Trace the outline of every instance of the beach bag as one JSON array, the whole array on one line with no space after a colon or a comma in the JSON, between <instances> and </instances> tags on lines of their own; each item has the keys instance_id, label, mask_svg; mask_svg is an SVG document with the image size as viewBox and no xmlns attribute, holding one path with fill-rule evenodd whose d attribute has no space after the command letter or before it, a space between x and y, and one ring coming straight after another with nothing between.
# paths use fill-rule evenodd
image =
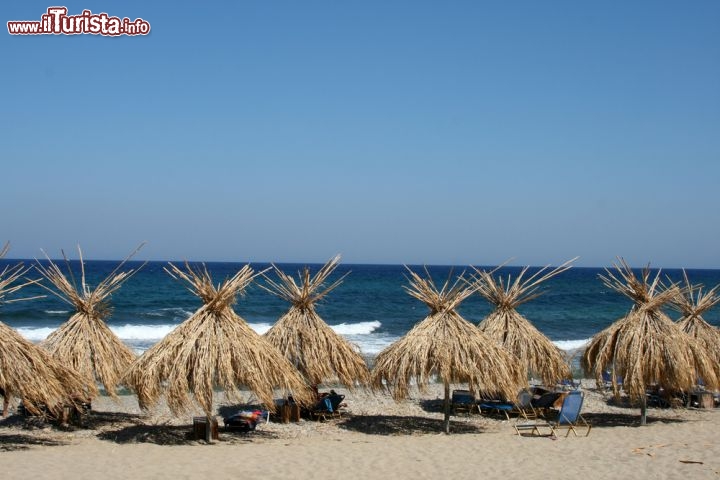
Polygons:
<instances>
[{"instance_id":1,"label":"beach bag","mask_svg":"<svg viewBox=\"0 0 720 480\"><path fill-rule=\"evenodd\" d=\"M258 419L260 416L256 412L242 411L223 419L225 429L231 431L248 432L256 429Z\"/></svg>"}]
</instances>

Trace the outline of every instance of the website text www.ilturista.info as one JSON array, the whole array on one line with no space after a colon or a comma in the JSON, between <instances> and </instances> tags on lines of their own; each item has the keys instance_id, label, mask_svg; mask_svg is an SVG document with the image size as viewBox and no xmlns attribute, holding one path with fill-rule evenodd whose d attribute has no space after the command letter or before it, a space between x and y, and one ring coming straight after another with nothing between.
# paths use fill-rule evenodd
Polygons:
<instances>
[{"instance_id":1,"label":"website text www.ilturista.info","mask_svg":"<svg viewBox=\"0 0 720 480\"><path fill-rule=\"evenodd\" d=\"M67 15L68 11L66 7L50 7L41 17L40 21L7 21L8 32L12 35L41 35L46 34L63 35L88 34L112 36L131 35L147 35L150 31L150 23L140 18L133 20L111 16L106 13L93 14L90 10L84 10L80 15Z\"/></svg>"}]
</instances>

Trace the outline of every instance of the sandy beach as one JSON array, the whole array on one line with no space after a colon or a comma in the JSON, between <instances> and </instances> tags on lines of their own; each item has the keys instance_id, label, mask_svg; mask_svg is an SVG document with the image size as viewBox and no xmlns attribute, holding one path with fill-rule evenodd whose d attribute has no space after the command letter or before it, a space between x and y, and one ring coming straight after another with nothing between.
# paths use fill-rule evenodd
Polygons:
<instances>
[{"instance_id":1,"label":"sandy beach","mask_svg":"<svg viewBox=\"0 0 720 480\"><path fill-rule=\"evenodd\" d=\"M452 418L452 435L440 434L442 417L439 407L441 388L435 384L428 392L397 404L389 396L346 391L348 407L345 416L324 422L302 420L297 423L282 424L274 417L249 434L220 431L220 440L209 445L191 438L191 418L173 418L162 405L148 413L141 413L134 396L122 396L117 403L103 396L95 400L86 428L65 430L29 421L15 414L0 422L0 460L7 478L156 478L308 478L336 476L351 478L466 478L543 478L581 474L588 478L680 478L717 478L720 474L720 447L717 441L720 418L716 409L649 409L648 426L638 427L639 409L608 405L609 395L595 389L594 381L585 380L582 387L586 394L583 414L594 427L588 437L517 437L511 423L499 417L461 414ZM241 407L218 398L219 417Z\"/></svg>"}]
</instances>

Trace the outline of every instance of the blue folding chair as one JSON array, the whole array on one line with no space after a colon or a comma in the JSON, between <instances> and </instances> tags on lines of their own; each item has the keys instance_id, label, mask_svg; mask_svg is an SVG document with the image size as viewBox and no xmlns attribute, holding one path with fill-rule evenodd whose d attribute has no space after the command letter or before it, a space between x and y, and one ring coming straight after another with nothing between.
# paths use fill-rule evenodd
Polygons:
<instances>
[{"instance_id":1,"label":"blue folding chair","mask_svg":"<svg viewBox=\"0 0 720 480\"><path fill-rule=\"evenodd\" d=\"M564 398L563 403L556 420L552 421L517 424L514 425L516 431L520 436L522 431L530 431L531 434L540 434L540 428L550 428L550 436L556 436L556 431L564 428L567 429L566 438L572 430L574 436L579 436L576 427L583 427L587 429L585 436L589 435L592 426L582 417L581 412L584 396L582 391L576 390L568 393Z\"/></svg>"}]
</instances>

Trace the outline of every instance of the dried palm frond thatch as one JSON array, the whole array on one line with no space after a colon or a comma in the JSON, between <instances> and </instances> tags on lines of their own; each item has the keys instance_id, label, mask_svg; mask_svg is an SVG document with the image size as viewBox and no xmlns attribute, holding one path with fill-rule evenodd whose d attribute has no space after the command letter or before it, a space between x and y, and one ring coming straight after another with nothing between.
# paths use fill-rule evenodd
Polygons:
<instances>
[{"instance_id":1,"label":"dried palm frond thatch","mask_svg":"<svg viewBox=\"0 0 720 480\"><path fill-rule=\"evenodd\" d=\"M541 283L571 268L573 259L551 270L547 267L542 268L527 278L523 278L530 267L523 268L514 280L508 275L506 280L501 276L494 278L492 272L475 269L474 284L476 291L494 305L495 309L479 323L478 328L496 341L507 351L513 355L523 364L527 366L528 373L538 375L546 385L553 385L572 376L568 363L562 351L516 310L522 304L536 298L543 293L537 289Z\"/></svg>"},{"instance_id":2,"label":"dried palm frond thatch","mask_svg":"<svg viewBox=\"0 0 720 480\"><path fill-rule=\"evenodd\" d=\"M712 388L718 388L718 366L713 363L705 348L681 330L661 309L665 305L681 293L677 284L662 285L659 270L653 279L647 266L639 278L621 257L618 264L613 264L615 272L608 269L600 278L607 287L629 297L634 303L630 313L593 337L586 349L582 361L584 368L595 375L600 383L604 370L611 369L614 392L618 393L618 378L623 378L623 389L631 399L638 402L641 407L641 425L646 423L646 391L649 386L655 385L670 391L689 391L700 377Z\"/></svg>"},{"instance_id":3,"label":"dried palm frond thatch","mask_svg":"<svg viewBox=\"0 0 720 480\"><path fill-rule=\"evenodd\" d=\"M521 387L527 384L527 373L524 367L514 358L472 324L461 317L456 310L460 303L474 292L474 287L466 285L462 275L451 285L449 277L441 288L437 288L426 269L426 279L409 269L409 286L404 287L407 293L426 304L430 309L429 315L415 326L403 337L381 352L377 357L372 373L372 381L375 388L388 388L396 400L402 400L409 395L410 384L414 381L420 391L424 391L434 375L444 384L445 402L445 432L449 433L450 401L450 384L465 383L482 391L500 394L513 400Z\"/></svg>"},{"instance_id":4,"label":"dried palm frond thatch","mask_svg":"<svg viewBox=\"0 0 720 480\"><path fill-rule=\"evenodd\" d=\"M56 419L61 416L64 405L72 404L76 397L84 400L88 394L85 380L76 373L57 362L44 350L24 338L14 329L0 322L0 387L6 400L13 396L22 399L25 408L33 414L40 414L45 407ZM17 300L6 300L7 296L30 284L36 283L33 279L20 284L16 282L30 270L18 264L12 267L6 266L0 273L0 304ZM0 252L0 259L8 252L9 243Z\"/></svg>"},{"instance_id":5,"label":"dried palm frond thatch","mask_svg":"<svg viewBox=\"0 0 720 480\"><path fill-rule=\"evenodd\" d=\"M314 276L306 266L299 274L299 283L291 276L286 274L274 265L275 272L279 279L277 282L264 275L267 287L260 285L263 289L291 303L290 310L277 321L265 336L300 372L313 386L329 381L337 381L352 390L357 384L364 386L369 385L369 372L366 364L357 347L337 333L323 321L315 309L315 304L322 299L331 291L341 284L347 273L327 287L324 283L337 267L340 260L339 254L327 262Z\"/></svg>"},{"instance_id":6,"label":"dried palm frond thatch","mask_svg":"<svg viewBox=\"0 0 720 480\"><path fill-rule=\"evenodd\" d=\"M61 252L67 268L67 276L61 268L46 255L48 266L37 261L35 267L46 280L54 287L41 286L74 308L75 312L66 322L48 336L41 344L55 358L91 380L94 389L93 395L97 394L96 382L101 383L109 396L117 397L116 391L121 382L122 377L135 359L135 353L112 332L105 321L112 311L108 299L139 269L130 269L121 273L120 269L143 247L142 243L104 279L93 288L86 282L85 267L81 249L78 245L79 262L81 271L80 284L77 284L65 252Z\"/></svg>"},{"instance_id":7,"label":"dried palm frond thatch","mask_svg":"<svg viewBox=\"0 0 720 480\"><path fill-rule=\"evenodd\" d=\"M163 393L172 412L178 414L189 411L197 402L209 419L213 410L213 395L215 386L225 390L230 398L240 399L240 387L246 387L256 395L258 399L270 409L274 409L273 388L277 387L293 392L294 399L300 403L310 402L310 391L302 378L286 358L264 338L255 332L232 308L238 294L242 293L257 275L248 264L230 278L215 286L206 266L193 268L186 262L184 271L171 263L165 270L175 279L187 282L190 290L203 301L203 305L191 316L158 343L146 351L130 368L127 381L136 392L141 408L148 408L157 403Z\"/></svg>"},{"instance_id":8,"label":"dried palm frond thatch","mask_svg":"<svg viewBox=\"0 0 720 480\"><path fill-rule=\"evenodd\" d=\"M686 333L697 340L707 351L716 364L720 364L720 329L711 325L704 320L702 315L720 302L720 284L709 290L703 291L703 285L694 285L690 283L687 272L683 269L684 287L680 295L671 300L671 306L681 313L682 317L678 321L678 326Z\"/></svg>"}]
</instances>

